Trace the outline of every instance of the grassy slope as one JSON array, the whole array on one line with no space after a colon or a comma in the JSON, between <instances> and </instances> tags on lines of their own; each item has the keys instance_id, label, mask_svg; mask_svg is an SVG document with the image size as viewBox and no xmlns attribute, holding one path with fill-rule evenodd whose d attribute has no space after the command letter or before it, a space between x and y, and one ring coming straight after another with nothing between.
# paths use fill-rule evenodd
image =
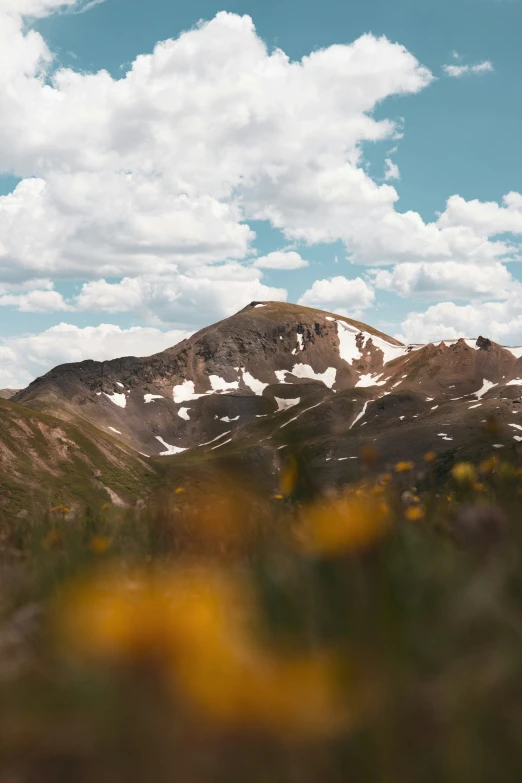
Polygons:
<instances>
[{"instance_id":1,"label":"grassy slope","mask_svg":"<svg viewBox=\"0 0 522 783\"><path fill-rule=\"evenodd\" d=\"M316 314L323 317L328 316L345 322L361 330L369 333L398 346L403 344L399 341L365 323L332 312L309 307L282 302L272 302L266 302L267 308L260 308L255 310L256 315L261 315L271 320L286 316L293 313L297 316L300 313L311 315Z\"/></svg>"},{"instance_id":2,"label":"grassy slope","mask_svg":"<svg viewBox=\"0 0 522 783\"><path fill-rule=\"evenodd\" d=\"M63 504L68 505L99 505L110 500L104 486L108 487L127 503L134 502L137 498L145 496L159 481L162 466L153 466L130 449L123 447L108 435L83 420L73 424L8 401L0 400L0 503L11 514L34 506Z\"/></svg>"}]
</instances>

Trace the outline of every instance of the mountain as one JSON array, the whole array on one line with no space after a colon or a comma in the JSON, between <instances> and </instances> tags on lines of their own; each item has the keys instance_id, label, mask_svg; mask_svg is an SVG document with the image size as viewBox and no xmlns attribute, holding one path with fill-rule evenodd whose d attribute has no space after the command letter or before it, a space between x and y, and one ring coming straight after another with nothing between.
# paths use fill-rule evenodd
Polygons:
<instances>
[{"instance_id":1,"label":"mountain","mask_svg":"<svg viewBox=\"0 0 522 783\"><path fill-rule=\"evenodd\" d=\"M136 449L152 456L168 451L174 453L197 446L222 434L225 429L234 430L262 415L270 415L322 394L368 384L383 373L386 361L406 355L410 350L392 338L355 321L308 308L278 303L253 303L237 314L205 329L170 349L148 358L129 357L107 362L88 361L57 367L14 397L15 401L34 408L59 413L60 417L81 416Z\"/></svg>"},{"instance_id":2,"label":"mountain","mask_svg":"<svg viewBox=\"0 0 522 783\"><path fill-rule=\"evenodd\" d=\"M202 467L225 465L236 474L254 476L270 490L277 484L281 460L290 451L297 454L312 484L322 487L359 477L361 447L370 445L381 456L383 468L399 460L421 460L425 452L435 450L444 465L474 449L477 453L493 447L518 451L522 437L522 422L518 423L522 382L522 349L503 347L483 337L407 346L365 324L345 317L295 305L273 302L253 302L235 315L205 329L164 352L145 358L128 357L106 362L87 361L57 367L14 396L11 404L52 415L82 430L87 427L149 464L167 466L174 476L195 477ZM494 444L485 441L484 422L493 414L498 422Z\"/></svg>"}]
</instances>

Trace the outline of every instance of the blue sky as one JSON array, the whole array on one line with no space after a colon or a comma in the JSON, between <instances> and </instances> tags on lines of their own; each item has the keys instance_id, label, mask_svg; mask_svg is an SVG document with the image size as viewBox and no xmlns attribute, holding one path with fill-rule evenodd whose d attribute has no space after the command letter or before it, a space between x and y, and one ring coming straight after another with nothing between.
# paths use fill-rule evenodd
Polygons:
<instances>
[{"instance_id":1,"label":"blue sky","mask_svg":"<svg viewBox=\"0 0 522 783\"><path fill-rule=\"evenodd\" d=\"M518 244L522 230L522 160L520 152L522 0L368 0L356 3L334 0L235 1L105 0L89 7L80 0L37 0L1 0L0 15L12 28L3 48L8 67L0 87L0 235L0 385L21 384L61 360L159 350L188 333L237 309L262 294L346 312L404 339L418 341L484 333L503 343L522 342L522 291ZM238 121L243 135L230 155L230 177L214 139L235 136ZM274 97L279 82L266 77L276 48L289 58L278 65L285 88ZM147 70L125 90L119 88L139 54ZM223 88L223 99L198 97L197 119L188 84L205 97L207 83L211 93ZM169 40L170 65L159 72L158 42ZM253 91L235 95L234 74L249 77ZM291 65L326 52L306 67L297 83ZM245 118L261 112L273 135L255 122L245 132ZM193 148L179 130L196 122ZM181 90L186 95L177 115L169 110ZM256 32L237 21L247 15L252 19ZM191 51L178 44L190 30ZM297 88L300 94L286 116L286 106ZM229 34L231 43L223 55L220 47ZM188 211L175 200L183 197L187 194ZM289 148L289 171L281 172Z\"/></svg>"}]
</instances>

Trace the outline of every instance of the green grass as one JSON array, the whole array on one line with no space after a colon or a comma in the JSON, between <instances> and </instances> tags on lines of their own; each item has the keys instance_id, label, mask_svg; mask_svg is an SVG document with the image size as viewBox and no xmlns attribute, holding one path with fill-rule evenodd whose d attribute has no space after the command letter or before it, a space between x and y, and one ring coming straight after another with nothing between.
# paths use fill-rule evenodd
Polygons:
<instances>
[{"instance_id":1,"label":"green grass","mask_svg":"<svg viewBox=\"0 0 522 783\"><path fill-rule=\"evenodd\" d=\"M99 506L111 499L100 483L112 489L124 501L130 504L157 488L161 479L162 464L142 459L131 449L124 446L86 421L79 419L73 424L11 402L0 400L0 443L5 452L0 452L2 469L0 498L4 511L14 514L24 510L37 513L54 505L63 504L78 507Z\"/></svg>"},{"instance_id":2,"label":"green grass","mask_svg":"<svg viewBox=\"0 0 522 783\"><path fill-rule=\"evenodd\" d=\"M259 781L405 783L443 782L512 783L522 774L522 527L520 517L522 475L513 455L492 455L485 443L482 464L458 480L452 473L456 455L446 455L433 462L415 496L416 469L383 476L369 460L362 482L343 493L311 501L299 463L288 458L283 470L287 486L273 497L252 472L248 481L237 471L241 454L231 452L222 460L180 455L170 488L155 493L143 510L92 507L70 521L61 510L22 520L0 514L0 779L23 781L213 781ZM103 630L87 623L93 608L100 608L94 586L114 584L104 600L116 602L119 588L131 579L129 624L125 636L121 604ZM167 611L169 590L187 578L196 563L199 589L210 591L204 612ZM326 655L336 676L330 681L305 668ZM233 589L217 615L219 592L213 593L216 575ZM62 616L72 608L74 640L59 631ZM151 587L144 604L136 600L141 579ZM207 711L224 697L228 706L226 713ZM79 580L92 585L82 594L70 593ZM376 510L386 515L386 526L374 528ZM341 535L323 538L334 519ZM102 646L110 638L112 654Z\"/></svg>"}]
</instances>

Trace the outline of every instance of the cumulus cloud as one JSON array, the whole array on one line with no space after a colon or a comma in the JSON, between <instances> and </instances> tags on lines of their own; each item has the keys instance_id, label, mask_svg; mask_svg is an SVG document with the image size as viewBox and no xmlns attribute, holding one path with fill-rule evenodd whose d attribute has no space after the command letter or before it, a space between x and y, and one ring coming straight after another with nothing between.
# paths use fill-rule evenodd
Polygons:
<instances>
[{"instance_id":1,"label":"cumulus cloud","mask_svg":"<svg viewBox=\"0 0 522 783\"><path fill-rule=\"evenodd\" d=\"M80 361L94 357L99 360L108 360L126 355L145 356L164 350L189 336L190 332L182 330L174 330L163 332L158 329L137 327L122 329L118 326L106 324L81 328L67 323L61 323L41 333L0 339L0 387L23 388L35 377L43 374L58 364Z\"/></svg>"},{"instance_id":2,"label":"cumulus cloud","mask_svg":"<svg viewBox=\"0 0 522 783\"><path fill-rule=\"evenodd\" d=\"M300 254L294 251L274 251L264 256L256 258L253 264L254 267L259 268L287 270L294 270L308 266L308 262L301 257Z\"/></svg>"},{"instance_id":3,"label":"cumulus cloud","mask_svg":"<svg viewBox=\"0 0 522 783\"><path fill-rule=\"evenodd\" d=\"M105 71L87 75L66 68L53 71L45 84L40 75L51 66L52 56L40 35L25 29L10 0L11 13L0 27L0 56L8 65L0 76L11 88L0 92L0 167L24 178L14 193L0 200L0 256L3 277L14 279L49 274L59 277L133 276L172 268L248 257L254 237L247 221L268 220L289 238L312 243L342 240L355 261L366 264L384 264L420 260L468 260L489 262L512 253L512 246L487 240L473 228L457 226L451 231L436 223L426 224L416 212L398 213L398 192L388 183L376 184L362 168L362 143L401 137L402 123L375 119L371 111L388 96L417 93L431 83L433 76L401 45L367 34L350 44L329 46L293 62L280 50L268 51L249 17L225 12L174 39L159 42L152 53L138 56L123 79L114 79ZM26 10L59 7L55 0L21 0ZM385 178L397 179L399 170L389 157L385 163Z\"/></svg>"},{"instance_id":4,"label":"cumulus cloud","mask_svg":"<svg viewBox=\"0 0 522 783\"><path fill-rule=\"evenodd\" d=\"M494 70L493 64L488 60L487 60L480 63L471 65L462 65L448 64L443 66L443 71L449 76L455 78L460 78L467 75L480 74L491 72Z\"/></svg>"},{"instance_id":5,"label":"cumulus cloud","mask_svg":"<svg viewBox=\"0 0 522 783\"><path fill-rule=\"evenodd\" d=\"M40 313L64 311L69 311L73 309L64 299L61 294L53 290L34 289L22 294L6 294L0 295L0 306L4 306L14 308L22 312L31 312Z\"/></svg>"},{"instance_id":6,"label":"cumulus cloud","mask_svg":"<svg viewBox=\"0 0 522 783\"><path fill-rule=\"evenodd\" d=\"M185 194L173 195L166 183L149 181L145 177L119 173L95 174L84 172L72 174L50 173L47 181L40 178L23 179L11 194L0 197L0 279L20 280L45 274L61 278L87 277L104 275L114 277L147 271L153 266L157 271L175 269L177 264L192 265L244 256L254 235L247 225L239 222L241 218L237 209L206 194L190 198Z\"/></svg>"},{"instance_id":7,"label":"cumulus cloud","mask_svg":"<svg viewBox=\"0 0 522 783\"><path fill-rule=\"evenodd\" d=\"M305 292L298 300L298 304L326 310L348 316L356 317L365 309L373 305L375 295L373 289L361 278L350 279L340 276L329 279L316 280L310 289Z\"/></svg>"},{"instance_id":8,"label":"cumulus cloud","mask_svg":"<svg viewBox=\"0 0 522 783\"><path fill-rule=\"evenodd\" d=\"M441 302L428 308L423 312L411 312L402 323L400 333L396 336L405 342L429 342L444 339L453 339L464 336L471 337L484 336L506 345L522 345L522 301L521 286L516 286L510 299L500 302L491 301L479 304L458 305L453 302Z\"/></svg>"},{"instance_id":9,"label":"cumulus cloud","mask_svg":"<svg viewBox=\"0 0 522 783\"><path fill-rule=\"evenodd\" d=\"M260 214L291 233L294 229L292 215L330 186L335 189L315 222L330 224L311 227L318 236L346 236L335 226L348 201L361 217L369 207L393 209L395 190L380 190L358 167L361 142L395 137L397 126L389 120L376 121L370 113L386 96L419 92L433 77L403 46L366 34L351 44L327 47L293 63L280 49L268 52L249 17L224 12L175 39L159 43L152 54L138 56L123 79L114 79L105 71L87 75L68 69L50 70L53 58L40 34L24 27L12 4L0 27L0 56L9 66L0 71L0 82L10 86L0 92L0 168L23 178L16 191L0 200L1 269L4 279L21 279L46 273L63 278L137 275L149 270L248 257L254 235L246 222ZM51 0L22 0L24 12L38 13L61 5ZM309 189L292 204L287 203L305 180L309 180ZM307 226L307 214L300 215L298 231Z\"/></svg>"},{"instance_id":10,"label":"cumulus cloud","mask_svg":"<svg viewBox=\"0 0 522 783\"><path fill-rule=\"evenodd\" d=\"M445 211L439 216L438 225L443 229L448 228L465 227L485 237L489 237L503 233L522 234L522 194L515 192L511 192L503 196L501 206L495 202L481 202L477 200L467 201L458 195L451 196L448 200Z\"/></svg>"},{"instance_id":11,"label":"cumulus cloud","mask_svg":"<svg viewBox=\"0 0 522 783\"><path fill-rule=\"evenodd\" d=\"M173 276L147 275L134 278L123 278L120 282L110 283L103 279L85 283L75 302L77 309L93 311L120 312L131 311L140 312L143 318L151 323L174 324L201 324L202 312L207 323L232 315L253 300L270 300L285 301L287 297L286 289L267 286L261 283L261 271L229 262L223 265L192 270L190 275L181 273Z\"/></svg>"},{"instance_id":12,"label":"cumulus cloud","mask_svg":"<svg viewBox=\"0 0 522 783\"><path fill-rule=\"evenodd\" d=\"M447 298L470 300L475 299L507 299L511 294L514 286L518 285L504 265L498 262L493 264L481 265L480 264L449 262L413 263L397 264L392 270L370 270L369 274L375 287L394 292L403 297L422 297L430 299Z\"/></svg>"}]
</instances>

